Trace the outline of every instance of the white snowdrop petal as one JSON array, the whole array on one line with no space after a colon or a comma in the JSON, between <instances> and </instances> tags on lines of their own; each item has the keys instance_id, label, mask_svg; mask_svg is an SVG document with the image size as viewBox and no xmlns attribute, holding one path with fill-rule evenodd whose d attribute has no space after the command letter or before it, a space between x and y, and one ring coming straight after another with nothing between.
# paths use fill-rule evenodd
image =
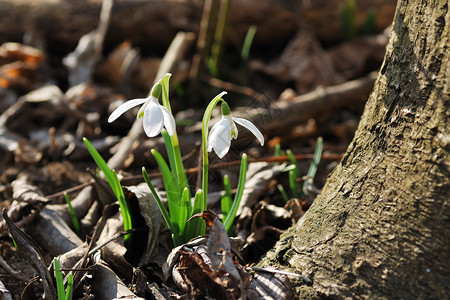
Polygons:
<instances>
[{"instance_id":1,"label":"white snowdrop petal","mask_svg":"<svg viewBox=\"0 0 450 300\"><path fill-rule=\"evenodd\" d=\"M207 151L210 152L211 152L214 146L214 140L211 138L217 135L216 133L218 126L217 128L218 123L216 123L212 128L209 134L207 142Z\"/></svg>"},{"instance_id":2,"label":"white snowdrop petal","mask_svg":"<svg viewBox=\"0 0 450 300\"><path fill-rule=\"evenodd\" d=\"M219 158L223 158L229 150L231 143L231 126L228 120L224 118L214 125L211 131L208 141L208 151L211 151L213 149Z\"/></svg>"},{"instance_id":3,"label":"white snowdrop petal","mask_svg":"<svg viewBox=\"0 0 450 300\"><path fill-rule=\"evenodd\" d=\"M159 104L155 101L150 101L145 109L143 119L143 124L144 130L147 136L149 137L153 137L157 135L162 131L163 125L163 115Z\"/></svg>"},{"instance_id":4,"label":"white snowdrop petal","mask_svg":"<svg viewBox=\"0 0 450 300\"><path fill-rule=\"evenodd\" d=\"M207 150L209 152L213 150L215 143L215 139L217 135L217 130L220 128L223 121L223 118L212 127L210 133L209 131Z\"/></svg>"},{"instance_id":5,"label":"white snowdrop petal","mask_svg":"<svg viewBox=\"0 0 450 300\"><path fill-rule=\"evenodd\" d=\"M149 99L147 98L139 98L135 99L129 100L122 104L114 110L111 114L108 119L109 124L110 123L116 120L117 118L130 109L136 106L146 102Z\"/></svg>"},{"instance_id":6,"label":"white snowdrop petal","mask_svg":"<svg viewBox=\"0 0 450 300\"><path fill-rule=\"evenodd\" d=\"M176 129L176 125L175 120L173 116L167 108L161 105L160 104L160 108L163 116L164 122L164 126L166 129L169 135L172 136L175 134Z\"/></svg>"},{"instance_id":7,"label":"white snowdrop petal","mask_svg":"<svg viewBox=\"0 0 450 300\"><path fill-rule=\"evenodd\" d=\"M246 128L254 134L255 136L259 141L262 147L264 144L264 138L262 134L256 126L251 122L245 119L236 117L233 117L233 120L240 125Z\"/></svg>"},{"instance_id":8,"label":"white snowdrop petal","mask_svg":"<svg viewBox=\"0 0 450 300\"><path fill-rule=\"evenodd\" d=\"M145 102L147 103L143 103L145 104L141 106L136 116L137 119L142 118L142 117L147 106L149 102Z\"/></svg>"},{"instance_id":9,"label":"white snowdrop petal","mask_svg":"<svg viewBox=\"0 0 450 300\"><path fill-rule=\"evenodd\" d=\"M228 126L223 128L223 130L217 132L219 133L215 141L215 149L214 149L218 157L221 159L227 154L230 148L231 142L231 127Z\"/></svg>"}]
</instances>

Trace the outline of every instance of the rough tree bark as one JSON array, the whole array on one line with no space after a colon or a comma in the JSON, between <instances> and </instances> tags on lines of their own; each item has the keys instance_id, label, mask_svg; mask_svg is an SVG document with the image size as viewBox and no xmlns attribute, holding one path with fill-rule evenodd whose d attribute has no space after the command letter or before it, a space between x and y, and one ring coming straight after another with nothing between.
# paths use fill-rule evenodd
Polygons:
<instances>
[{"instance_id":1,"label":"rough tree bark","mask_svg":"<svg viewBox=\"0 0 450 300\"><path fill-rule=\"evenodd\" d=\"M384 61L356 134L346 154L336 169L330 175L321 194L297 225L286 232L278 243L260 263L294 271L310 277L314 283L310 286L297 284L296 291L302 299L382 298L387 299L448 299L450 294L450 100L450 14L447 0L422 1L414 0L399 0L390 39Z\"/></svg>"}]
</instances>

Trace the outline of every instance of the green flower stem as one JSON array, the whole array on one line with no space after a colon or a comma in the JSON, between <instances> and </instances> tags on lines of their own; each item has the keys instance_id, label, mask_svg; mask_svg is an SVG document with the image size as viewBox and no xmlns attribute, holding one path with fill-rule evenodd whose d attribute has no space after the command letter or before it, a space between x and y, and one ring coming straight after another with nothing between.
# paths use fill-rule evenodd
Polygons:
<instances>
[{"instance_id":1,"label":"green flower stem","mask_svg":"<svg viewBox=\"0 0 450 300\"><path fill-rule=\"evenodd\" d=\"M202 212L206 210L208 186L208 153L207 149L208 129L208 124L211 117L213 111L219 101L223 101L222 96L226 94L225 90L219 94L213 99L211 101L205 111L202 122L202 151L203 159L202 182L202 190L204 195L201 207Z\"/></svg>"},{"instance_id":2,"label":"green flower stem","mask_svg":"<svg viewBox=\"0 0 450 300\"><path fill-rule=\"evenodd\" d=\"M189 188L187 178L182 161L180 148L179 146L179 142L176 130L173 136L171 136L171 146L173 150L173 156L175 168L174 170L171 163L172 171L177 179L180 191L184 191L184 188ZM171 114L172 112L171 107L169 99L169 84L170 78L172 74L168 73L161 79L160 83L162 84L161 94L162 102L163 106L168 109ZM189 197L191 196L189 190Z\"/></svg>"}]
</instances>

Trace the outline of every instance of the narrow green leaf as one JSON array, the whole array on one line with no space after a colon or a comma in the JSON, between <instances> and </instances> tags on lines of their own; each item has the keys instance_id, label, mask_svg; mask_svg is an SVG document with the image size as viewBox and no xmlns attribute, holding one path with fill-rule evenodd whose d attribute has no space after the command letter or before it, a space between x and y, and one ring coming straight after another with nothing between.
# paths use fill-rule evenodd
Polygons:
<instances>
[{"instance_id":1,"label":"narrow green leaf","mask_svg":"<svg viewBox=\"0 0 450 300\"><path fill-rule=\"evenodd\" d=\"M239 178L237 190L232 206L228 215L226 219L225 218L224 226L227 232L230 234L231 228L237 212L243 193L245 185L246 179L246 175L248 163L247 160L247 156L248 155L244 154L242 155L241 164Z\"/></svg>"},{"instance_id":2,"label":"narrow green leaf","mask_svg":"<svg viewBox=\"0 0 450 300\"><path fill-rule=\"evenodd\" d=\"M276 157L280 156L281 152L281 145L278 143L277 143L274 148L274 156Z\"/></svg>"},{"instance_id":3,"label":"narrow green leaf","mask_svg":"<svg viewBox=\"0 0 450 300\"><path fill-rule=\"evenodd\" d=\"M66 286L65 300L72 300L73 294L73 275L71 271L68 276L67 287Z\"/></svg>"},{"instance_id":4,"label":"narrow green leaf","mask_svg":"<svg viewBox=\"0 0 450 300\"><path fill-rule=\"evenodd\" d=\"M64 281L63 276L60 270L60 266L59 262L57 258L54 258L54 263L55 275L57 286L57 291L58 299L60 300L64 300L65 298Z\"/></svg>"},{"instance_id":5,"label":"narrow green leaf","mask_svg":"<svg viewBox=\"0 0 450 300\"><path fill-rule=\"evenodd\" d=\"M205 233L206 226L204 222L201 218L196 218L187 222L186 229L185 239L187 241L198 236L204 235ZM192 216L198 213L203 212L202 208L201 210L204 194L203 192L200 188L196 193L196 194L194 198L194 202L191 214L188 219Z\"/></svg>"},{"instance_id":6,"label":"narrow green leaf","mask_svg":"<svg viewBox=\"0 0 450 300\"><path fill-rule=\"evenodd\" d=\"M168 134L166 130L162 130L161 134L163 137L168 157L169 161L170 169L174 176L175 184L180 185L180 178L178 178L176 161L175 156L174 149L171 136Z\"/></svg>"},{"instance_id":7,"label":"narrow green leaf","mask_svg":"<svg viewBox=\"0 0 450 300\"><path fill-rule=\"evenodd\" d=\"M127 201L117 175L115 171L112 171L113 175L114 185L118 187L116 196L118 200L122 215L124 224L124 230L127 231L132 229L132 223L131 214L129 210ZM126 240L130 237L130 234L128 234L124 236L125 241Z\"/></svg>"},{"instance_id":8,"label":"narrow green leaf","mask_svg":"<svg viewBox=\"0 0 450 300\"><path fill-rule=\"evenodd\" d=\"M230 211L232 204L232 199L231 188L229 180L229 175L225 174L223 179L224 187L224 194L221 198L221 209L223 216L224 221L227 217Z\"/></svg>"},{"instance_id":9,"label":"narrow green leaf","mask_svg":"<svg viewBox=\"0 0 450 300\"><path fill-rule=\"evenodd\" d=\"M179 210L179 221L178 219L179 229L180 235L183 242L187 242L184 240L185 234L185 232L186 222L191 211L191 207L189 193L188 188L184 188L181 199L181 204Z\"/></svg>"},{"instance_id":10,"label":"narrow green leaf","mask_svg":"<svg viewBox=\"0 0 450 300\"><path fill-rule=\"evenodd\" d=\"M80 226L77 218L74 211L73 207L71 203L71 201L67 193L64 193L64 195L66 202L67 202L69 211L74 228L76 233L79 234L80 232Z\"/></svg>"},{"instance_id":11,"label":"narrow green leaf","mask_svg":"<svg viewBox=\"0 0 450 300\"><path fill-rule=\"evenodd\" d=\"M278 183L277 188L280 192L282 196L286 203L287 202L289 201L289 198L284 188L280 183L279 185Z\"/></svg>"},{"instance_id":12,"label":"narrow green leaf","mask_svg":"<svg viewBox=\"0 0 450 300\"><path fill-rule=\"evenodd\" d=\"M295 157L292 151L288 149L286 152L287 156L288 156L291 163L291 166L293 166L293 168L289 173L289 182L293 197L298 198L300 187L298 182L296 180L300 178L300 174ZM290 173L292 172L293 174Z\"/></svg>"},{"instance_id":13,"label":"narrow green leaf","mask_svg":"<svg viewBox=\"0 0 450 300\"><path fill-rule=\"evenodd\" d=\"M297 162L293 153L289 148L287 151L286 149L286 153L291 163L294 167L293 171L294 171L296 177L299 178L299 171L297 166Z\"/></svg>"},{"instance_id":14,"label":"narrow green leaf","mask_svg":"<svg viewBox=\"0 0 450 300\"><path fill-rule=\"evenodd\" d=\"M124 195L123 190L119 181L116 173L109 168L104 160L94 147L92 145L87 138L82 138L85 144L87 149L93 158L97 165L104 174L112 190L119 202L121 209L123 219L124 223L124 230L128 230L132 229L131 217L126 200ZM125 235L124 240L128 239L130 235Z\"/></svg>"},{"instance_id":15,"label":"narrow green leaf","mask_svg":"<svg viewBox=\"0 0 450 300\"><path fill-rule=\"evenodd\" d=\"M257 30L257 27L253 25L251 26L250 26L245 37L243 45L241 52L241 63L246 64L248 60L249 55L251 46Z\"/></svg>"},{"instance_id":16,"label":"narrow green leaf","mask_svg":"<svg viewBox=\"0 0 450 300\"><path fill-rule=\"evenodd\" d=\"M169 209L169 213L171 221L176 226L179 232L179 226L178 222L179 218L179 210L181 199L181 195L176 184L175 184L172 173L171 173L169 168L163 157L159 154L160 153L153 148L151 151L160 169L162 176L167 195Z\"/></svg>"},{"instance_id":17,"label":"narrow green leaf","mask_svg":"<svg viewBox=\"0 0 450 300\"><path fill-rule=\"evenodd\" d=\"M291 191L292 197L297 198L299 197L298 193L297 184L296 180L297 178L295 174L294 170L290 170L289 173L289 184Z\"/></svg>"},{"instance_id":18,"label":"narrow green leaf","mask_svg":"<svg viewBox=\"0 0 450 300\"><path fill-rule=\"evenodd\" d=\"M170 218L168 213L161 200L152 183L151 182L149 177L144 167L142 169L142 173L145 181L150 189L153 195L160 210L164 220L169 229L172 233L172 237L174 245L175 246L181 245L181 241L178 232L175 227Z\"/></svg>"},{"instance_id":19,"label":"narrow green leaf","mask_svg":"<svg viewBox=\"0 0 450 300\"><path fill-rule=\"evenodd\" d=\"M176 133L172 137L172 142L175 156L176 168L177 176L179 180L180 186L180 191L184 189L184 188L188 188L189 196L190 197L191 197L191 193L190 193L188 180L185 172L183 164L179 145L178 140Z\"/></svg>"},{"instance_id":20,"label":"narrow green leaf","mask_svg":"<svg viewBox=\"0 0 450 300\"><path fill-rule=\"evenodd\" d=\"M302 192L304 196L307 194L308 188L312 184L317 171L317 169L321 159L323 150L323 139L324 138L320 137L317 140L313 160L311 164L307 173L307 179L303 182Z\"/></svg>"},{"instance_id":21,"label":"narrow green leaf","mask_svg":"<svg viewBox=\"0 0 450 300\"><path fill-rule=\"evenodd\" d=\"M105 161L97 151L92 145L87 138L83 138L83 142L84 142L87 149L97 165L104 174L107 180L110 184L110 186L113 181L114 183L112 172ZM110 187L112 188L114 192L114 190L113 186Z\"/></svg>"}]
</instances>

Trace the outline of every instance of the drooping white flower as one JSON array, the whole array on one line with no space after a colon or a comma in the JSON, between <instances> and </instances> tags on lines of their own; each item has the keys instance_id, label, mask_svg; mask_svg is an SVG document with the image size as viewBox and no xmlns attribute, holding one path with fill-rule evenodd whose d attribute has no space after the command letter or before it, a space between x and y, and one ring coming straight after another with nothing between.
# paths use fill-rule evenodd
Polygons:
<instances>
[{"instance_id":1,"label":"drooping white flower","mask_svg":"<svg viewBox=\"0 0 450 300\"><path fill-rule=\"evenodd\" d=\"M162 130L164 126L170 136L174 135L176 127L174 118L167 108L159 104L158 99L153 96L153 90L151 94L148 98L138 98L129 100L117 107L108 118L108 122L110 123L114 121L125 112L139 105L143 104L138 113L137 118L143 118L143 127L145 132L148 137L153 137L159 134Z\"/></svg>"},{"instance_id":2,"label":"drooping white flower","mask_svg":"<svg viewBox=\"0 0 450 300\"><path fill-rule=\"evenodd\" d=\"M236 117L232 117L228 105L224 102L222 102L222 119L213 126L210 132L208 139L207 149L210 153L213 149L219 158L223 158L230 148L231 142L232 139L236 139L238 135L238 130L235 124L235 122L251 131L259 141L262 147L264 144L264 138L262 134L256 126L251 122L245 119Z\"/></svg>"}]
</instances>

